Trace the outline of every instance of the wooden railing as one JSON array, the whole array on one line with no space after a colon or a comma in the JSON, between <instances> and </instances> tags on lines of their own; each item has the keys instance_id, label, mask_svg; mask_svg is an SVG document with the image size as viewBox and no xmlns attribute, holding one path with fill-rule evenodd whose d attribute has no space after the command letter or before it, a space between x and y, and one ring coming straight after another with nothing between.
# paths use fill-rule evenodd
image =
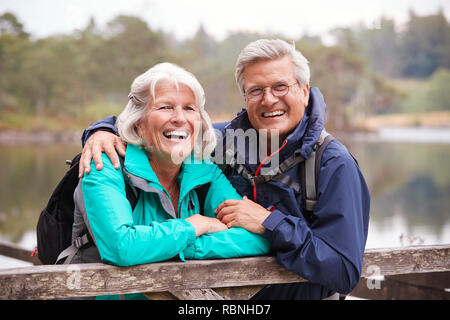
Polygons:
<instances>
[{"instance_id":1,"label":"wooden railing","mask_svg":"<svg viewBox=\"0 0 450 320\"><path fill-rule=\"evenodd\" d=\"M146 264L129 267L118 267L101 263L62 265L35 265L27 267L0 269L0 299L55 299L73 297L82 297L112 294L143 293L152 299L248 299L263 286L269 284L307 281L280 266L272 255L234 259L175 261ZM445 279L437 281L440 287L433 294L429 292L431 298L448 299L450 294L446 288L450 288L449 278L450 266L450 245L435 245L380 249L367 249L364 256L362 278L356 290L360 287L360 291L364 297L364 290L379 294L384 290L381 285L396 276L414 275L415 279L427 273ZM25 250L0 242L0 254L18 258L17 253L23 258L27 255ZM412 286L427 287L417 283Z\"/></svg>"}]
</instances>

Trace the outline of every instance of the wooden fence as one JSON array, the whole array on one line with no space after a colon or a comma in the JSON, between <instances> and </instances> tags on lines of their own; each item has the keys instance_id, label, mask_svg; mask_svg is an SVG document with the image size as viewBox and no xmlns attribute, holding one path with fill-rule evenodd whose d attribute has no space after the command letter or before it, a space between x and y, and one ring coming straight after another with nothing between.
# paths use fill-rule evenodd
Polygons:
<instances>
[{"instance_id":1,"label":"wooden fence","mask_svg":"<svg viewBox=\"0 0 450 320\"><path fill-rule=\"evenodd\" d=\"M265 285L271 284L307 281L280 266L272 256L259 256L238 259L194 260L183 262L173 261L147 264L128 267L118 267L101 263L62 265L35 265L27 267L0 269L0 299L55 299L73 297L82 297L112 294L143 293L151 299L247 299ZM450 299L450 245L435 245L380 249L366 249L361 281L352 295L364 298L387 299ZM0 241L0 254L29 261L33 263L38 263L37 259L28 257L30 252ZM391 291L389 287L402 290Z\"/></svg>"}]
</instances>

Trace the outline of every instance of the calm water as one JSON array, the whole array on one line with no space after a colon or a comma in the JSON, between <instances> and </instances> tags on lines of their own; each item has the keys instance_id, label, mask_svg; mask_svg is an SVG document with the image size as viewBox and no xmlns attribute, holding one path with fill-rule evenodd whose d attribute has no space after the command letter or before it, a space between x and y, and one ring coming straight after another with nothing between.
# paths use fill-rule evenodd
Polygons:
<instances>
[{"instance_id":1,"label":"calm water","mask_svg":"<svg viewBox=\"0 0 450 320\"><path fill-rule=\"evenodd\" d=\"M450 243L450 172L448 163L450 158L450 130L439 130L424 131L407 128L405 130L391 129L388 142L380 136L357 136L343 141L358 160L372 194L370 227L367 248L394 247L413 244L429 244ZM0 145L0 239L12 241L32 250L36 244L35 227L39 213L46 203L54 187L67 169L64 162L80 151L79 144L37 144L23 145ZM398 139L393 139L394 134L398 134ZM414 133L418 138L414 140ZM425 140L424 135L429 135Z\"/></svg>"}]
</instances>

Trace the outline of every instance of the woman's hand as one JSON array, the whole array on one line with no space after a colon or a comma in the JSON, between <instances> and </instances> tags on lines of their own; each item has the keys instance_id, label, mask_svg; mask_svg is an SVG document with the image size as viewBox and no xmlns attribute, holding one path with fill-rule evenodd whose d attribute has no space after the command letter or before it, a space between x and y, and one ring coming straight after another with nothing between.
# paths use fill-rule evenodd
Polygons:
<instances>
[{"instance_id":1,"label":"woman's hand","mask_svg":"<svg viewBox=\"0 0 450 320\"><path fill-rule=\"evenodd\" d=\"M83 177L84 173L89 174L91 167L91 161L93 157L97 170L101 170L103 168L102 157L102 152L106 153L110 159L113 165L116 169L120 169L120 164L118 154L125 158L126 149L125 145L119 137L107 131L97 131L90 136L83 149L79 165L79 178Z\"/></svg>"},{"instance_id":2,"label":"woman's hand","mask_svg":"<svg viewBox=\"0 0 450 320\"><path fill-rule=\"evenodd\" d=\"M262 224L266 218L272 213L265 208L244 196L242 200L235 200L233 199L227 200L220 204L215 211L218 219L229 227L241 227L253 233L262 234L265 230Z\"/></svg>"},{"instance_id":3,"label":"woman's hand","mask_svg":"<svg viewBox=\"0 0 450 320\"><path fill-rule=\"evenodd\" d=\"M190 222L194 227L196 232L197 237L203 234L213 233L226 230L228 229L226 225L221 222L216 218L212 218L200 215L201 214L195 214L185 219L185 220Z\"/></svg>"}]
</instances>

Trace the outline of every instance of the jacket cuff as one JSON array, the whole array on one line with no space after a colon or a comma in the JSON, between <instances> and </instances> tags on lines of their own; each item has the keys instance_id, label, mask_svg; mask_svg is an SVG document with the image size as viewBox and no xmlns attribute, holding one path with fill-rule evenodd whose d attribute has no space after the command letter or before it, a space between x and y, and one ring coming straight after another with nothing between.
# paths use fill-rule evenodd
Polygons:
<instances>
[{"instance_id":1,"label":"jacket cuff","mask_svg":"<svg viewBox=\"0 0 450 320\"><path fill-rule=\"evenodd\" d=\"M280 211L276 209L264 220L262 224L265 229L266 229L263 234L263 236L267 239L271 240L273 232L286 216Z\"/></svg>"},{"instance_id":2,"label":"jacket cuff","mask_svg":"<svg viewBox=\"0 0 450 320\"><path fill-rule=\"evenodd\" d=\"M91 124L83 133L81 139L82 143L82 147L83 147L90 136L97 131L107 131L117 135L118 134L116 124L116 118L115 116L111 116L95 123Z\"/></svg>"},{"instance_id":3,"label":"jacket cuff","mask_svg":"<svg viewBox=\"0 0 450 320\"><path fill-rule=\"evenodd\" d=\"M193 245L189 245L180 253L180 257L182 255L188 259L195 259L195 253L196 251L195 244L191 244Z\"/></svg>"},{"instance_id":4,"label":"jacket cuff","mask_svg":"<svg viewBox=\"0 0 450 320\"><path fill-rule=\"evenodd\" d=\"M193 245L195 244L196 240L196 234L195 229L192 225L192 224L187 221L185 221L189 224L188 231L188 237L187 244L188 246Z\"/></svg>"},{"instance_id":5,"label":"jacket cuff","mask_svg":"<svg viewBox=\"0 0 450 320\"><path fill-rule=\"evenodd\" d=\"M189 259L194 259L195 255L195 251L196 234L195 229L191 223L183 219L180 219L185 222L187 235L187 242L186 240L187 245L185 249L179 253L179 256L182 261L185 261L185 256Z\"/></svg>"},{"instance_id":6,"label":"jacket cuff","mask_svg":"<svg viewBox=\"0 0 450 320\"><path fill-rule=\"evenodd\" d=\"M184 219L179 219L184 225L184 226L186 229L187 237L187 241L186 239L187 246L194 245L196 240L196 234L194 226L188 221Z\"/></svg>"}]
</instances>

